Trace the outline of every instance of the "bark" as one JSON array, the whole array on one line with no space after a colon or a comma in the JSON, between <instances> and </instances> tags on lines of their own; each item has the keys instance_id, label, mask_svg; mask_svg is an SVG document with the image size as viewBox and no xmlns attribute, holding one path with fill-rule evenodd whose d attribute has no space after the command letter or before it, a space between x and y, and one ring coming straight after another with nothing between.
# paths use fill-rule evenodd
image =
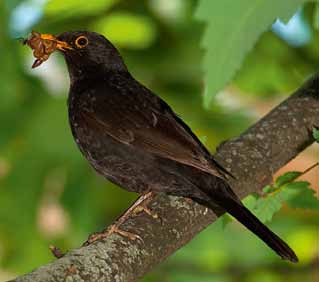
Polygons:
<instances>
[{"instance_id":1,"label":"bark","mask_svg":"<svg viewBox=\"0 0 319 282\"><path fill-rule=\"evenodd\" d=\"M135 281L181 247L186 244L198 233L218 218L209 210L193 202L180 198L163 195L159 195L151 202L150 207L158 214L161 220L156 220L145 214L141 214L129 220L121 228L141 236L143 241L137 240L133 241L115 234L102 241L71 251L61 258L13 280L17 282L53 282L64 281L69 282L92 281L124 282ZM236 180L230 180L232 187L241 198L251 193L260 191L262 187L271 182L273 173L283 166L314 142L312 131L314 127L319 127L319 75L315 75L303 86L240 136L220 145L215 156L220 163L230 169L232 173L236 176Z\"/></svg>"}]
</instances>

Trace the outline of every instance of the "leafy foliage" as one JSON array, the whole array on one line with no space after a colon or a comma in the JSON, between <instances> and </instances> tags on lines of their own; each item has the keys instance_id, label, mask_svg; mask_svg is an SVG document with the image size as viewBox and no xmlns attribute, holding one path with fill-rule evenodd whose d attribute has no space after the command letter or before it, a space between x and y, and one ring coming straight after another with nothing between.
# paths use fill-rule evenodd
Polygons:
<instances>
[{"instance_id":1,"label":"leafy foliage","mask_svg":"<svg viewBox=\"0 0 319 282\"><path fill-rule=\"evenodd\" d=\"M313 135L316 141L319 143L319 129L314 128L313 131Z\"/></svg>"},{"instance_id":2,"label":"leafy foliage","mask_svg":"<svg viewBox=\"0 0 319 282\"><path fill-rule=\"evenodd\" d=\"M279 194L275 194L274 196L262 198L257 197L253 196L248 196L249 201L245 199L244 203L245 203L248 208L253 211L253 212L262 222L266 222L271 221L272 218L274 214L280 210L282 206L282 199L280 195Z\"/></svg>"},{"instance_id":3,"label":"leafy foliage","mask_svg":"<svg viewBox=\"0 0 319 282\"><path fill-rule=\"evenodd\" d=\"M315 195L315 191L311 188L309 183L304 181L296 181L296 179L304 173L296 171L291 171L279 176L272 185L268 185L263 189L264 195L260 197L256 195L251 195L244 199L244 204L263 222L271 221L272 217L279 211L284 203L293 208L313 209L318 210L319 208L319 201Z\"/></svg>"},{"instance_id":4,"label":"leafy foliage","mask_svg":"<svg viewBox=\"0 0 319 282\"><path fill-rule=\"evenodd\" d=\"M262 33L266 31L277 18L287 21L300 6L308 0L267 1L269 0L247 0L235 1L229 0L219 1L201 0L196 13L197 18L207 23L206 30L201 44L206 51L204 58L203 66L205 74L205 81L204 104L208 106L212 99L212 97L226 85L240 67L246 55L253 47Z\"/></svg>"}]
</instances>

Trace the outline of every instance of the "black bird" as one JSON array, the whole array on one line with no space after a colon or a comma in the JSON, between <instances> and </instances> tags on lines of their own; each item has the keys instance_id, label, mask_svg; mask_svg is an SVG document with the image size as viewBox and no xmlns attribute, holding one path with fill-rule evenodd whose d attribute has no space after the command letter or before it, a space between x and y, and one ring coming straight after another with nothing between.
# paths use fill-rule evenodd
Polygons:
<instances>
[{"instance_id":1,"label":"black bird","mask_svg":"<svg viewBox=\"0 0 319 282\"><path fill-rule=\"evenodd\" d=\"M174 112L164 101L143 85L133 78L116 48L103 36L97 33L85 31L64 32L57 36L43 35L43 40L51 40L56 42L56 49L62 51L67 65L70 77L70 88L68 101L69 119L74 138L80 150L97 172L124 189L146 195L150 192L163 192L168 194L190 198L212 209L217 207L223 211L229 213L255 234L284 259L297 262L298 258L290 247L256 218L240 201L227 182L227 171L220 166L192 131ZM125 235L131 235L115 226L112 230ZM139 203L143 202L148 196L144 196Z\"/></svg>"}]
</instances>

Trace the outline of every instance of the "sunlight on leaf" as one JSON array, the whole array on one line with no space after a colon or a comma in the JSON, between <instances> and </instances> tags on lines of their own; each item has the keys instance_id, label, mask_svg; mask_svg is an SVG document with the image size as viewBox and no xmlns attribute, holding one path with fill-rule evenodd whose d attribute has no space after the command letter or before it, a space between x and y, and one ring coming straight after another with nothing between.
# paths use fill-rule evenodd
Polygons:
<instances>
[{"instance_id":1,"label":"sunlight on leaf","mask_svg":"<svg viewBox=\"0 0 319 282\"><path fill-rule=\"evenodd\" d=\"M151 19L144 16L140 16L132 14L125 12L117 12L111 14L107 17L101 19L94 23L92 29L103 34L118 46L121 47L127 47L139 49L140 48L147 48L153 43L156 36L156 29L155 25Z\"/></svg>"},{"instance_id":2,"label":"sunlight on leaf","mask_svg":"<svg viewBox=\"0 0 319 282\"><path fill-rule=\"evenodd\" d=\"M317 197L316 199L316 194L314 190L310 188L309 183L304 181L298 181L300 182L295 182L288 184L286 188L284 189L285 193L284 195L286 199L287 203L290 207L295 208L310 209L319 210L319 200Z\"/></svg>"},{"instance_id":3,"label":"sunlight on leaf","mask_svg":"<svg viewBox=\"0 0 319 282\"><path fill-rule=\"evenodd\" d=\"M270 222L274 214L280 210L282 206L282 201L283 199L280 194L275 194L264 198L259 198L256 203L255 209L254 210L254 214L263 222Z\"/></svg>"},{"instance_id":4,"label":"sunlight on leaf","mask_svg":"<svg viewBox=\"0 0 319 282\"><path fill-rule=\"evenodd\" d=\"M319 209L319 201L316 197L314 190L310 188L310 183L305 181L294 181L304 173L296 171L291 171L279 176L276 180L274 185L268 185L262 190L265 194L262 198L257 195L248 195L243 201L244 205L250 210L263 222L271 221L272 217L281 209L283 203L287 203L292 208L312 209L316 210Z\"/></svg>"},{"instance_id":5,"label":"sunlight on leaf","mask_svg":"<svg viewBox=\"0 0 319 282\"><path fill-rule=\"evenodd\" d=\"M46 15L52 15L60 17L73 16L80 16L93 14L97 12L102 12L100 11L106 10L119 1L117 0L97 0L93 1L79 0L49 0L44 10Z\"/></svg>"},{"instance_id":6,"label":"sunlight on leaf","mask_svg":"<svg viewBox=\"0 0 319 282\"><path fill-rule=\"evenodd\" d=\"M287 172L277 178L274 185L275 188L279 188L284 185L293 181L302 174L302 172L296 171L290 171L288 172Z\"/></svg>"},{"instance_id":7,"label":"sunlight on leaf","mask_svg":"<svg viewBox=\"0 0 319 282\"><path fill-rule=\"evenodd\" d=\"M261 34L266 31L277 18L287 21L306 0L290 0L288 6L287 1L251 0L234 1L230 0L218 1L202 0L199 4L196 14L196 18L207 23L207 27L201 44L206 51L204 58L203 66L205 73L205 81L206 87L204 95L204 104L207 107L216 93L223 89L240 67L246 54L251 50Z\"/></svg>"},{"instance_id":8,"label":"sunlight on leaf","mask_svg":"<svg viewBox=\"0 0 319 282\"><path fill-rule=\"evenodd\" d=\"M302 229L292 234L288 237L288 243L292 246L293 246L300 260L300 263L305 264L309 263L315 259L317 250L316 246L318 245L318 230L315 229L317 228L312 229L306 228L307 229Z\"/></svg>"}]
</instances>

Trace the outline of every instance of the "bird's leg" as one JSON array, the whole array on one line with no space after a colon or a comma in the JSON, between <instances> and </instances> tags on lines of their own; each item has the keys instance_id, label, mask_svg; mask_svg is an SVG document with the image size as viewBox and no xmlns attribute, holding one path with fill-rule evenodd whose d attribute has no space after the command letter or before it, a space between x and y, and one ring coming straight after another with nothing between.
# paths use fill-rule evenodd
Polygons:
<instances>
[{"instance_id":1,"label":"bird's leg","mask_svg":"<svg viewBox=\"0 0 319 282\"><path fill-rule=\"evenodd\" d=\"M138 200L141 199L141 202L136 205L134 205L136 202L133 205L133 215L136 215L143 211L155 219L159 218L158 217L158 215L148 207L149 202L154 198L155 194L154 192L149 192L141 196L140 197Z\"/></svg>"},{"instance_id":2,"label":"bird's leg","mask_svg":"<svg viewBox=\"0 0 319 282\"><path fill-rule=\"evenodd\" d=\"M157 214L150 210L147 205L154 197L154 192L149 192L140 196L133 204L133 205L128 208L114 223L106 229L101 232L91 234L87 240L83 245L87 246L88 245L98 240L105 238L114 233L116 233L133 240L139 239L142 240L142 239L139 235L120 229L120 225L124 223L127 219L138 214L143 211L154 218L158 218Z\"/></svg>"}]
</instances>

